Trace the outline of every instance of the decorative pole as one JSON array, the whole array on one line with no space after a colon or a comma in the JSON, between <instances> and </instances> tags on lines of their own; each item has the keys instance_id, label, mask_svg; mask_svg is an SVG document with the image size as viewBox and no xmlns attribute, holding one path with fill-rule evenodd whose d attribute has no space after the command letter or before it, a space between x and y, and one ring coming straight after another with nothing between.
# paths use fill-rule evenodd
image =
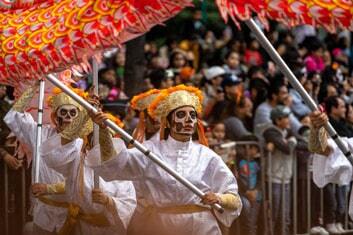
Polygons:
<instances>
[{"instance_id":1,"label":"decorative pole","mask_svg":"<svg viewBox=\"0 0 353 235\"><path fill-rule=\"evenodd\" d=\"M33 183L38 183L39 181L39 174L40 154L40 149L42 136L42 132L43 112L44 95L45 89L45 84L44 80L40 80L39 85L38 109L37 123L36 142L35 152L33 162L32 174L35 176L32 179Z\"/></svg>"},{"instance_id":2,"label":"decorative pole","mask_svg":"<svg viewBox=\"0 0 353 235\"><path fill-rule=\"evenodd\" d=\"M128 143L135 147L151 160L172 176L179 182L189 189L191 191L201 198L206 194L204 193L189 181L183 177L173 169L166 165L157 155L153 153L143 145L137 141L131 136L121 128L112 121L108 119L103 123L116 132ZM97 109L90 104L85 100L77 94L72 91L52 74L48 74L47 78L52 84L58 87L85 108L90 111L96 113ZM217 203L211 206L219 212L223 214L224 209Z\"/></svg>"},{"instance_id":3,"label":"decorative pole","mask_svg":"<svg viewBox=\"0 0 353 235\"><path fill-rule=\"evenodd\" d=\"M99 94L98 83L98 63L96 59L97 58L92 57L93 71L93 78L94 94L97 95ZM98 125L94 123L93 139L94 145L95 147L99 142L99 127ZM99 177L95 172L94 175L94 188L99 188Z\"/></svg>"},{"instance_id":4,"label":"decorative pole","mask_svg":"<svg viewBox=\"0 0 353 235\"><path fill-rule=\"evenodd\" d=\"M318 107L314 101L306 91L290 69L263 33L260 28L256 24L253 19L244 21L251 30L255 35L257 39L262 46L267 52L277 65L283 74L288 78L290 83L295 90L300 94L304 101L309 107L313 111L318 110ZM337 145L353 166L353 158L351 153L344 144L342 140L338 135L332 125L328 122L325 126L325 128L331 137L336 143Z\"/></svg>"}]
</instances>

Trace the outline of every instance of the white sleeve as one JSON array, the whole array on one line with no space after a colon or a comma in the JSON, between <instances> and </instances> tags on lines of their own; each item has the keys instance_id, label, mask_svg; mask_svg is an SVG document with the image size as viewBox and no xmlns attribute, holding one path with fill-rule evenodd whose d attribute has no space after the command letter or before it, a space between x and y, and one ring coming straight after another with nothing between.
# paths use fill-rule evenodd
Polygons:
<instances>
[{"instance_id":1,"label":"white sleeve","mask_svg":"<svg viewBox=\"0 0 353 235\"><path fill-rule=\"evenodd\" d=\"M236 179L232 173L219 156L215 156L210 162L208 166L206 171L210 176L211 190L215 193L219 193L224 194L228 193L233 194L239 196L238 191L238 187ZM227 227L230 227L232 223L240 214L242 207L241 206L235 210L225 209L222 214L216 211L215 212L216 217L221 223Z\"/></svg>"},{"instance_id":2,"label":"white sleeve","mask_svg":"<svg viewBox=\"0 0 353 235\"><path fill-rule=\"evenodd\" d=\"M19 140L19 141L24 143L29 146L32 152L33 150L33 146L35 145L36 135L36 130L37 124L33 119L31 115L31 114L25 112L25 113L18 112L11 109L6 115L4 118L4 121L10 129L16 136Z\"/></svg>"},{"instance_id":3,"label":"white sleeve","mask_svg":"<svg viewBox=\"0 0 353 235\"><path fill-rule=\"evenodd\" d=\"M58 134L56 134L44 141L41 146L41 155L48 167L49 167L64 175L66 178L72 171L72 167L74 167L74 161L80 161L79 157L81 152L81 148L83 143L82 139L78 138L65 145L61 145L61 136Z\"/></svg>"},{"instance_id":4,"label":"white sleeve","mask_svg":"<svg viewBox=\"0 0 353 235\"><path fill-rule=\"evenodd\" d=\"M134 180L141 179L144 174L144 170L150 162L145 155L135 148L129 149L126 148L124 142L120 139L113 139L114 146L118 155L114 157L98 166L91 166L99 176L101 176L105 181L120 180ZM147 141L143 144L149 149L153 146L152 142Z\"/></svg>"},{"instance_id":5,"label":"white sleeve","mask_svg":"<svg viewBox=\"0 0 353 235\"><path fill-rule=\"evenodd\" d=\"M105 214L112 225L117 226L122 226L123 230L127 230L128 226L133 215L137 204L136 200L136 196L134 187L131 181L113 181L109 182L103 182L102 185L104 185L104 189L112 199L114 203L113 211L105 210Z\"/></svg>"}]
</instances>

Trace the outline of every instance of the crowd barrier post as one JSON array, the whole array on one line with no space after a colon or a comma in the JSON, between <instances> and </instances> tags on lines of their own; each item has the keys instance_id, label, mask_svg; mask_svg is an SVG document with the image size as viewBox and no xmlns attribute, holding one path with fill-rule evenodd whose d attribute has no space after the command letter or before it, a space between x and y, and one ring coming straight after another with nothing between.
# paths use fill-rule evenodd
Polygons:
<instances>
[{"instance_id":1,"label":"crowd barrier post","mask_svg":"<svg viewBox=\"0 0 353 235\"><path fill-rule=\"evenodd\" d=\"M291 154L293 161L293 221L293 234L296 235L298 230L297 225L298 225L297 220L297 213L298 199L297 201L298 193L298 182L297 163L297 155L295 150L294 152L294 148L292 149L291 150Z\"/></svg>"},{"instance_id":2,"label":"crowd barrier post","mask_svg":"<svg viewBox=\"0 0 353 235\"><path fill-rule=\"evenodd\" d=\"M23 165L21 168L21 217L22 225L24 226L26 222L26 166Z\"/></svg>"},{"instance_id":3,"label":"crowd barrier post","mask_svg":"<svg viewBox=\"0 0 353 235\"><path fill-rule=\"evenodd\" d=\"M311 160L307 161L307 166L306 164L307 172L307 186L307 220L307 234L310 234L311 226L311 169L310 164L311 166Z\"/></svg>"},{"instance_id":4,"label":"crowd barrier post","mask_svg":"<svg viewBox=\"0 0 353 235\"><path fill-rule=\"evenodd\" d=\"M265 162L265 155L264 146L262 146L259 144L258 144L260 151L260 157L261 167L260 165L261 173L261 183L263 199L262 208L263 208L264 228L264 234L268 235L272 235L272 229L268 226L270 226L269 222L270 220L269 219L273 217L271 216L269 216L268 213L269 208L265 205L267 205L268 198L265 192L266 186L266 182L265 177L266 179Z\"/></svg>"},{"instance_id":5,"label":"crowd barrier post","mask_svg":"<svg viewBox=\"0 0 353 235\"><path fill-rule=\"evenodd\" d=\"M273 208L272 183L272 153L270 150L268 153L267 169L268 175L268 189L269 207L269 211L271 212L267 213L271 216L271 220L269 220L269 226L271 230L271 234L275 233L274 232L273 218ZM265 165L266 167L266 164Z\"/></svg>"},{"instance_id":6,"label":"crowd barrier post","mask_svg":"<svg viewBox=\"0 0 353 235\"><path fill-rule=\"evenodd\" d=\"M4 217L5 235L9 235L9 206L8 189L8 168L5 162L4 164L4 204L5 202L4 209Z\"/></svg>"}]
</instances>

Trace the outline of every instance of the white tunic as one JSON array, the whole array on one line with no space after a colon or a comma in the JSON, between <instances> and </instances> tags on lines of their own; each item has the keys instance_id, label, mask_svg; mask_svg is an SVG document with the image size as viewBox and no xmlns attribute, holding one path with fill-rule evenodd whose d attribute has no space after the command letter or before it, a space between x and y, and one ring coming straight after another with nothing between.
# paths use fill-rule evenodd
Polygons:
<instances>
[{"instance_id":1,"label":"white tunic","mask_svg":"<svg viewBox=\"0 0 353 235\"><path fill-rule=\"evenodd\" d=\"M83 140L78 138L62 147L61 142L61 137L57 134L48 139L43 145L41 149L41 153L45 162L50 167L64 175L66 179L66 192L69 202L77 204L86 214L99 213L104 213L112 226L106 227L99 227L80 221L79 224L75 229L76 234L104 235L105 234L126 234L127 226L136 207L136 197L134 188L132 182L128 181L117 181L105 182L100 177L100 189L114 199L115 207L115 212L106 209L103 205L92 202L92 191L94 188L94 171L86 165L90 161L96 162L95 158L99 158L100 149L98 144L84 157L84 162L80 163L81 159L81 151ZM84 170L84 176L83 195L80 194L81 183L80 170ZM81 169L80 164L84 164Z\"/></svg>"},{"instance_id":2,"label":"white tunic","mask_svg":"<svg viewBox=\"0 0 353 235\"><path fill-rule=\"evenodd\" d=\"M32 153L34 153L36 142L36 134L37 124L29 113L22 113L12 110L10 110L4 118L5 122L18 139L29 147ZM33 206L33 222L44 230L52 231L60 229L63 225L67 214L66 209L58 208L47 205L36 199ZM52 184L62 182L64 182L64 177L60 174L47 166L44 161L40 161L39 166L39 183ZM43 125L42 130L42 142L49 138L52 135L56 134L56 130L48 125ZM64 195L52 195L47 197L53 200L60 201L66 200Z\"/></svg>"},{"instance_id":3,"label":"white tunic","mask_svg":"<svg viewBox=\"0 0 353 235\"><path fill-rule=\"evenodd\" d=\"M142 198L146 201L143 203L138 202L137 214L142 214L146 205L151 205L156 207L160 207L195 204L201 205L200 198L176 180L161 168L143 155L142 153L135 148L131 149L126 149L124 144L120 139L115 139L116 149L121 150L117 157L111 159L100 166L94 167L98 174L102 176L105 180L112 180L121 179L137 181L140 188L137 192L143 193ZM238 194L238 188L236 180L231 172L219 156L207 147L193 142L178 142L170 137L165 141L154 142L148 141L144 142L144 145L159 157L164 162L204 192L225 193L229 193ZM157 222L173 231L183 229L183 233L193 235L202 235L206 234L221 235L221 231L213 214L209 211L184 214L158 214L156 218ZM235 218L240 214L241 208L235 210L225 210L224 214L215 213L220 222L228 228ZM141 226L141 221L137 220L132 222L131 226ZM138 198L142 197L137 195Z\"/></svg>"}]
</instances>

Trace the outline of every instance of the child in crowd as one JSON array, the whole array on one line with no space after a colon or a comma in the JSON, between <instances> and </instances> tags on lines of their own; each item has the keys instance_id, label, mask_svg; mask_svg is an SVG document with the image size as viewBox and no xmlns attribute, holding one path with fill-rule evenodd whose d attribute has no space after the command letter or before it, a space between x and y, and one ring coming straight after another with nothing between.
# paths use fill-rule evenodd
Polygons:
<instances>
[{"instance_id":1,"label":"child in crowd","mask_svg":"<svg viewBox=\"0 0 353 235\"><path fill-rule=\"evenodd\" d=\"M244 148L241 155L239 153L239 160L237 169L239 190L242 200L243 204L243 208L241 216L241 234L253 235L257 235L257 228L258 220L262 198L260 178L260 165L259 161L260 157L260 150L258 144L250 144L242 145ZM252 142L258 142L258 138L254 135L246 135L241 138L241 141Z\"/></svg>"},{"instance_id":2,"label":"child in crowd","mask_svg":"<svg viewBox=\"0 0 353 235\"><path fill-rule=\"evenodd\" d=\"M211 132L212 134L210 139L209 140L209 145L217 154L221 156L224 162L232 169L234 165L236 153L234 144L228 140L225 139L225 127L224 123L221 122L217 122L213 127Z\"/></svg>"},{"instance_id":3,"label":"child in crowd","mask_svg":"<svg viewBox=\"0 0 353 235\"><path fill-rule=\"evenodd\" d=\"M230 51L226 54L225 59L225 63L223 66L224 71L225 69L225 73L229 73L235 75L235 76L243 78L245 73L244 69L240 62L240 56L238 52L234 51Z\"/></svg>"}]
</instances>

